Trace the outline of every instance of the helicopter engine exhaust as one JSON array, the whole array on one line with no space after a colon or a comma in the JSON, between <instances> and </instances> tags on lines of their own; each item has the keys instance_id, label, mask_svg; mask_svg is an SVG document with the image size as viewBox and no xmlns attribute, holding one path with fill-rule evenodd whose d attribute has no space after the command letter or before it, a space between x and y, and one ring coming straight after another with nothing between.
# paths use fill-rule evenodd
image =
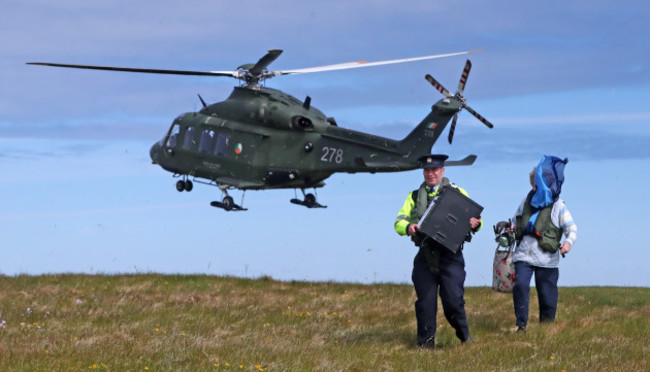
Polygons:
<instances>
[{"instance_id":1,"label":"helicopter engine exhaust","mask_svg":"<svg viewBox=\"0 0 650 372\"><path fill-rule=\"evenodd\" d=\"M310 119L303 116L294 116L291 121L292 125L295 129L299 129L306 130L313 129L313 124L311 120Z\"/></svg>"}]
</instances>

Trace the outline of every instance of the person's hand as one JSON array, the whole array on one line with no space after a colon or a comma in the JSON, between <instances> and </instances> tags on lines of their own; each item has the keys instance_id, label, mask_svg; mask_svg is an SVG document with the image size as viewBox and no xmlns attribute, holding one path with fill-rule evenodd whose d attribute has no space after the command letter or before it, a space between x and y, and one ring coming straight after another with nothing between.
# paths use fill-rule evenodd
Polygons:
<instances>
[{"instance_id":1,"label":"person's hand","mask_svg":"<svg viewBox=\"0 0 650 372\"><path fill-rule=\"evenodd\" d=\"M415 234L420 228L420 227L418 224L414 223L409 225L408 224L407 233L410 237L411 236Z\"/></svg>"},{"instance_id":2,"label":"person's hand","mask_svg":"<svg viewBox=\"0 0 650 372\"><path fill-rule=\"evenodd\" d=\"M474 230L478 228L480 224L481 220L479 216L479 218L471 217L470 220L470 226L472 230Z\"/></svg>"},{"instance_id":3,"label":"person's hand","mask_svg":"<svg viewBox=\"0 0 650 372\"><path fill-rule=\"evenodd\" d=\"M562 243L560 247L560 252L563 256L571 250L571 244L568 242L566 241Z\"/></svg>"}]
</instances>

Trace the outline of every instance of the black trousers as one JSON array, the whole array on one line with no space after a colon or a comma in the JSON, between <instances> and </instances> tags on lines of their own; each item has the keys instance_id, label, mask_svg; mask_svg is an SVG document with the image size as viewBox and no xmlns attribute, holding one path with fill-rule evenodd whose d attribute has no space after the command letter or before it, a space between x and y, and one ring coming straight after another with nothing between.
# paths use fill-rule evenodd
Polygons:
<instances>
[{"instance_id":1,"label":"black trousers","mask_svg":"<svg viewBox=\"0 0 650 372\"><path fill-rule=\"evenodd\" d=\"M458 338L463 342L470 338L464 305L464 283L466 275L464 260L461 249L455 254L443 247L438 247L440 255L439 269L437 273L432 272L424 255L420 251L415 257L412 275L412 279L417 297L415 304L415 309L417 321L417 337L419 345L436 336L437 295L439 291L445 317L454 329Z\"/></svg>"}]
</instances>

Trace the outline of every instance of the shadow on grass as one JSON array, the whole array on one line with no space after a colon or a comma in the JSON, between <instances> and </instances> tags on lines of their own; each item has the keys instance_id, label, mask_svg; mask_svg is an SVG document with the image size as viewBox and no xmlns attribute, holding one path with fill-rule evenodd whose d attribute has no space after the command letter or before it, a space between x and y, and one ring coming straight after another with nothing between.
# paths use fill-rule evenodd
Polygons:
<instances>
[{"instance_id":1,"label":"shadow on grass","mask_svg":"<svg viewBox=\"0 0 650 372\"><path fill-rule=\"evenodd\" d=\"M351 346L360 345L365 346L374 344L378 347L384 348L392 346L413 350L426 350L417 344L417 340L416 329L394 329L388 330L383 329L379 330L367 330L352 334L349 334L338 340L342 344ZM462 345L455 335L452 329L442 329L438 331L436 335L436 349L441 349L457 347Z\"/></svg>"},{"instance_id":2,"label":"shadow on grass","mask_svg":"<svg viewBox=\"0 0 650 372\"><path fill-rule=\"evenodd\" d=\"M408 348L417 347L415 330L395 329L385 330L387 329L377 329L375 330L366 330L345 335L339 342L350 345L363 344L375 344L382 345L393 344L397 345L401 344Z\"/></svg>"}]
</instances>

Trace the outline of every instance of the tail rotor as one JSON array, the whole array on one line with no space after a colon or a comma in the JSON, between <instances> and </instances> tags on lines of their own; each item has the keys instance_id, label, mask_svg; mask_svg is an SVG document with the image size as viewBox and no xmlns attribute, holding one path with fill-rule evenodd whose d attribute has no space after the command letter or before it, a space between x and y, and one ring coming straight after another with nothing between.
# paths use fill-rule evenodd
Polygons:
<instances>
[{"instance_id":1,"label":"tail rotor","mask_svg":"<svg viewBox=\"0 0 650 372\"><path fill-rule=\"evenodd\" d=\"M441 84L430 75L426 74L425 78L433 87L449 99L454 99L459 101L461 108L453 117L448 137L448 140L451 145L454 133L457 121L458 113L463 109L465 109L485 125L490 128L494 126L486 119L466 104L466 100L463 95L464 90L471 68L471 64L470 60L467 60L458 85L458 90L454 96Z\"/></svg>"}]
</instances>

